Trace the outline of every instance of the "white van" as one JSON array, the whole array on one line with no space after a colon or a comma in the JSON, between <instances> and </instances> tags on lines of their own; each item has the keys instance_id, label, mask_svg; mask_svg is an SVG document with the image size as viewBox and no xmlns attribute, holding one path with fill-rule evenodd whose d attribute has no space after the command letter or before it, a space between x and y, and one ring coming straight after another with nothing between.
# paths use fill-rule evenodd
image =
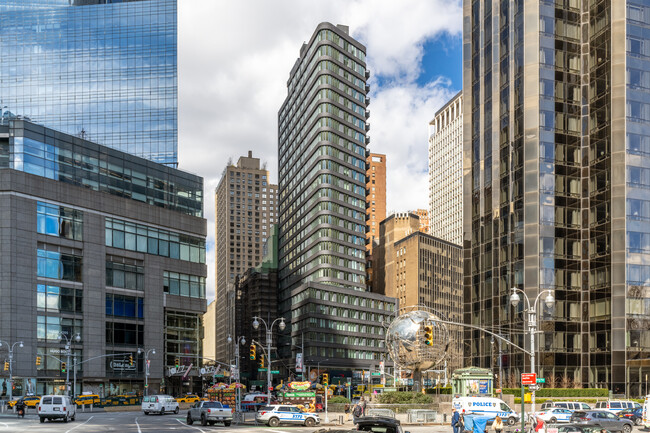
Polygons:
<instances>
[{"instance_id":1,"label":"white van","mask_svg":"<svg viewBox=\"0 0 650 433\"><path fill-rule=\"evenodd\" d=\"M495 417L498 416L503 419L504 423L512 426L520 419L520 415L509 407L503 400L497 398L487 397L461 397L452 399L452 407L462 414L469 414L469 413Z\"/></svg>"},{"instance_id":2,"label":"white van","mask_svg":"<svg viewBox=\"0 0 650 433\"><path fill-rule=\"evenodd\" d=\"M553 407L562 408L563 408L571 410L591 410L591 408L588 404L581 402L566 402L562 401L564 402L556 402Z\"/></svg>"},{"instance_id":3,"label":"white van","mask_svg":"<svg viewBox=\"0 0 650 433\"><path fill-rule=\"evenodd\" d=\"M46 419L50 420L59 419L63 419L63 422L68 422L68 420L74 421L76 414L76 407L68 396L58 395L44 395L41 399L37 406L37 411L42 424Z\"/></svg>"},{"instance_id":4,"label":"white van","mask_svg":"<svg viewBox=\"0 0 650 433\"><path fill-rule=\"evenodd\" d=\"M630 409L634 409L640 405L638 403L627 400L610 400L606 401L601 401L597 402L594 409L605 410L615 414L623 410Z\"/></svg>"},{"instance_id":5,"label":"white van","mask_svg":"<svg viewBox=\"0 0 650 433\"><path fill-rule=\"evenodd\" d=\"M172 397L168 395L154 395L150 396L143 396L141 408L145 415L149 415L149 413L158 413L163 415L167 412L172 412L175 414L179 414L179 405L177 401Z\"/></svg>"},{"instance_id":6,"label":"white van","mask_svg":"<svg viewBox=\"0 0 650 433\"><path fill-rule=\"evenodd\" d=\"M642 424L646 429L650 428L650 395L649 395L645 397L645 398L642 411Z\"/></svg>"}]
</instances>

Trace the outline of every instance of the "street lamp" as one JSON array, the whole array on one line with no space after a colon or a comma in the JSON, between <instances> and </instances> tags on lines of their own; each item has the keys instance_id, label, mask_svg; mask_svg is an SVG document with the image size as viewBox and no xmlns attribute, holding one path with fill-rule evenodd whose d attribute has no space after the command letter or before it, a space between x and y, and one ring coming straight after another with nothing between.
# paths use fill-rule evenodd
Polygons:
<instances>
[{"instance_id":1,"label":"street lamp","mask_svg":"<svg viewBox=\"0 0 650 433\"><path fill-rule=\"evenodd\" d=\"M328 398L329 382L327 382L327 387L324 387L324 393L325 405L324 409L325 413L325 422L329 422L328 413ZM321 375L320 368L320 363L323 362L327 362L331 360L329 359L322 359L317 362L317 366L318 374Z\"/></svg>"},{"instance_id":2,"label":"street lamp","mask_svg":"<svg viewBox=\"0 0 650 433\"><path fill-rule=\"evenodd\" d=\"M260 326L260 321L264 324L266 335L267 350L266 354L268 358L267 371L267 396L268 404L271 405L271 385L272 381L271 376L271 351L272 333L272 329L276 322L280 321L278 325L281 332L286 328L285 319L282 317L276 318L269 327L263 319L255 316L252 324L254 329L258 330Z\"/></svg>"},{"instance_id":3,"label":"street lamp","mask_svg":"<svg viewBox=\"0 0 650 433\"><path fill-rule=\"evenodd\" d=\"M531 366L532 372L534 375L536 371L535 356L535 336L537 325L537 304L543 293L548 292L548 294L544 300L545 305L549 308L553 307L555 303L555 299L553 295L553 291L549 289L543 290L538 294L532 308L529 298L523 290L522 290L513 286L510 298L510 302L513 307L517 307L520 301L520 296L516 293L520 291L523 295L526 302L528 318L527 317L528 326L528 330L530 334L530 346ZM531 413L535 413L535 390L533 388L531 398Z\"/></svg>"},{"instance_id":4,"label":"street lamp","mask_svg":"<svg viewBox=\"0 0 650 433\"><path fill-rule=\"evenodd\" d=\"M149 359L149 355L150 353L154 355L156 354L156 352L155 348L151 348L147 350L143 348L138 348L137 353L140 354L144 353L145 361L145 396L148 396L148 386L149 366L150 362Z\"/></svg>"},{"instance_id":5,"label":"street lamp","mask_svg":"<svg viewBox=\"0 0 650 433\"><path fill-rule=\"evenodd\" d=\"M237 376L236 381L240 382L241 373L240 370L240 357L239 346L238 341L243 347L246 343L246 338L242 336L235 338L235 348L236 366ZM236 387L236 411L239 412L241 411L240 387ZM228 343L232 343L233 339L229 334L227 339ZM232 373L230 376L232 377Z\"/></svg>"},{"instance_id":6,"label":"street lamp","mask_svg":"<svg viewBox=\"0 0 650 433\"><path fill-rule=\"evenodd\" d=\"M11 345L8 343L0 340L0 347L2 347L2 344L6 345L9 353L9 372L10 376L9 397L10 402L13 397L13 372L12 368L13 358L13 353L16 343L21 348L25 347L23 341L19 341L15 342Z\"/></svg>"},{"instance_id":7,"label":"street lamp","mask_svg":"<svg viewBox=\"0 0 650 433\"><path fill-rule=\"evenodd\" d=\"M68 366L70 365L71 345L72 342L77 342L77 343L81 341L81 337L78 332L72 339L68 337L67 332L68 331L64 331L59 334L59 340L61 343L64 339L66 343L65 347L67 359L66 370L66 392L68 396L70 395L69 378L69 370ZM76 390L76 361L75 364L74 386L73 395Z\"/></svg>"}]
</instances>

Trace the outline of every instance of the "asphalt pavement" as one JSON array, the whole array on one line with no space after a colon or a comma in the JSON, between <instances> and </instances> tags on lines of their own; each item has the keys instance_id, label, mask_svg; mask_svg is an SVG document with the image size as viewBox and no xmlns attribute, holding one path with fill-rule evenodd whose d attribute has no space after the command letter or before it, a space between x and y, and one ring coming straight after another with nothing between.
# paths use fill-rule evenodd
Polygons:
<instances>
[{"instance_id":1,"label":"asphalt pavement","mask_svg":"<svg viewBox=\"0 0 650 433\"><path fill-rule=\"evenodd\" d=\"M212 426L201 426L199 422L190 426L186 424L186 411L182 411L178 414L144 416L142 412L131 411L127 412L101 412L77 412L76 421L65 423L61 421L47 421L40 423L38 416L34 414L27 414L24 419L12 414L0 414L0 433L46 432L51 433L96 433L105 432L138 433L185 432L192 433L201 432L205 433L210 432L262 433L266 431L273 433L312 433L323 429L350 430L354 428L351 421L342 426L323 425L310 428L285 425L273 428L249 423L227 427L220 424ZM453 433L450 425L403 425L404 432L414 433ZM646 431L636 427L632 433L640 433Z\"/></svg>"}]
</instances>

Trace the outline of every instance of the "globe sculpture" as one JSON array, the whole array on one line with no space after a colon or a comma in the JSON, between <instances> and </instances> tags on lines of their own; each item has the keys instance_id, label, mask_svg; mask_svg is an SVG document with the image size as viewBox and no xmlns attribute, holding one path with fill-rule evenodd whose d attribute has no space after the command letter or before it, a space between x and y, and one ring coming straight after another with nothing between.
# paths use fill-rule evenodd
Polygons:
<instances>
[{"instance_id":1,"label":"globe sculpture","mask_svg":"<svg viewBox=\"0 0 650 433\"><path fill-rule=\"evenodd\" d=\"M436 315L430 312L421 310L415 310L401 314L391 322L386 333L386 344L390 355L395 364L401 368L413 370L416 374L422 371L433 368L443 362L446 356L450 341L449 333L445 324L441 323ZM425 327L431 327L432 335L430 339L431 344L427 344L425 333Z\"/></svg>"}]
</instances>

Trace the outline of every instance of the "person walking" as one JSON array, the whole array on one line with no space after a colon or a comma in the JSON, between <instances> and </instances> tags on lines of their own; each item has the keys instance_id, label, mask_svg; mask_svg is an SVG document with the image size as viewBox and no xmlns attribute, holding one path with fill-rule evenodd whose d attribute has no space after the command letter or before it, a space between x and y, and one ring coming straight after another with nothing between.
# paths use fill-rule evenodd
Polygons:
<instances>
[{"instance_id":1,"label":"person walking","mask_svg":"<svg viewBox=\"0 0 650 433\"><path fill-rule=\"evenodd\" d=\"M453 433L462 433L460 430L460 415L458 411L454 408L452 408L452 412L451 423L453 429Z\"/></svg>"},{"instance_id":2,"label":"person walking","mask_svg":"<svg viewBox=\"0 0 650 433\"><path fill-rule=\"evenodd\" d=\"M495 420L492 425L492 427L495 431L495 433L502 433L504 427L502 419L498 416L495 419Z\"/></svg>"},{"instance_id":3,"label":"person walking","mask_svg":"<svg viewBox=\"0 0 650 433\"><path fill-rule=\"evenodd\" d=\"M346 422L349 421L350 415L350 404L348 403L346 403L344 407L345 419Z\"/></svg>"},{"instance_id":4,"label":"person walking","mask_svg":"<svg viewBox=\"0 0 650 433\"><path fill-rule=\"evenodd\" d=\"M359 401L359 405L361 408L362 412L361 416L365 416L366 412L366 407L367 403L364 398L365 397L361 396Z\"/></svg>"}]
</instances>

